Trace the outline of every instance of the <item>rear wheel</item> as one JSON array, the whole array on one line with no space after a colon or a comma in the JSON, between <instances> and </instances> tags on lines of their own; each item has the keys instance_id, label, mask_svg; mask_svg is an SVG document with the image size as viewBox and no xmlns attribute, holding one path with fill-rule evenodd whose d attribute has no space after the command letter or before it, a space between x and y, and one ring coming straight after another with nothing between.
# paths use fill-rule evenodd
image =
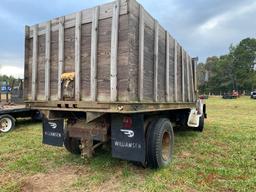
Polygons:
<instances>
[{"instance_id":1,"label":"rear wheel","mask_svg":"<svg viewBox=\"0 0 256 192\"><path fill-rule=\"evenodd\" d=\"M67 150L68 151L73 154L77 154L77 155L81 154L81 152L80 147L79 147L81 143L79 139L70 137L69 136L68 132L67 132L64 138L64 145Z\"/></svg>"},{"instance_id":2,"label":"rear wheel","mask_svg":"<svg viewBox=\"0 0 256 192\"><path fill-rule=\"evenodd\" d=\"M174 143L174 136L173 129L171 123L168 119L164 118L160 118L151 122L148 129L147 134L147 156L146 154L147 161L147 165L152 168L159 168L167 165L171 162L172 158Z\"/></svg>"},{"instance_id":3,"label":"rear wheel","mask_svg":"<svg viewBox=\"0 0 256 192\"><path fill-rule=\"evenodd\" d=\"M14 130L15 124L15 120L12 116L8 115L4 115L0 116L0 132L2 132L6 133L12 130L13 128Z\"/></svg>"}]
</instances>

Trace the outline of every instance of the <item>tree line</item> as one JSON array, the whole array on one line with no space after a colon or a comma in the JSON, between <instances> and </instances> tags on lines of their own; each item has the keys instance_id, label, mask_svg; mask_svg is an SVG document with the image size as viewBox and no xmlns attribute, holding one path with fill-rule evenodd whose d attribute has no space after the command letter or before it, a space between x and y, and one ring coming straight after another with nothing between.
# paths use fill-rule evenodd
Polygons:
<instances>
[{"instance_id":1,"label":"tree line","mask_svg":"<svg viewBox=\"0 0 256 192\"><path fill-rule=\"evenodd\" d=\"M247 38L242 40L236 45L231 45L229 49L229 53L225 55L218 57L216 56L208 57L205 63L199 63L197 67L197 74L199 87L199 92L202 94L220 94L229 93L234 90L242 93L246 92L248 95L252 90L256 89L256 38Z\"/></svg>"}]
</instances>

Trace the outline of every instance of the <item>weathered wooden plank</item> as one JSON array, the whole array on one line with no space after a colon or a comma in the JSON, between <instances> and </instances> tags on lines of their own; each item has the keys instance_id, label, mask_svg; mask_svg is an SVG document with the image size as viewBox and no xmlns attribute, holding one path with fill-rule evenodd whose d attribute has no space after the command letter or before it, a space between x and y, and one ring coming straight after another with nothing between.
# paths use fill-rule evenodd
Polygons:
<instances>
[{"instance_id":1,"label":"weathered wooden plank","mask_svg":"<svg viewBox=\"0 0 256 192\"><path fill-rule=\"evenodd\" d=\"M59 51L58 60L58 98L60 101L62 97L61 86L61 76L63 72L64 64L64 24L65 20L64 17L62 17L60 18L59 27L59 39L58 43L59 43L58 47Z\"/></svg>"},{"instance_id":2,"label":"weathered wooden plank","mask_svg":"<svg viewBox=\"0 0 256 192\"><path fill-rule=\"evenodd\" d=\"M188 65L189 70L189 74L190 84L189 83L190 87L190 97L191 95L190 100L191 102L194 101L194 86L193 77L192 70L193 72L192 67L192 61L190 56L188 56L188 63L189 67Z\"/></svg>"},{"instance_id":3,"label":"weathered wooden plank","mask_svg":"<svg viewBox=\"0 0 256 192\"><path fill-rule=\"evenodd\" d=\"M90 85L91 91L91 99L92 101L96 101L97 97L97 52L98 34L98 27L99 11L99 7L95 7L94 11L93 12L92 26L91 39L91 87Z\"/></svg>"},{"instance_id":4,"label":"weathered wooden plank","mask_svg":"<svg viewBox=\"0 0 256 192\"><path fill-rule=\"evenodd\" d=\"M159 24L158 37L159 35L158 46L158 64L157 75L157 79L158 87L157 85L158 92L157 90L158 94L157 98L158 102L166 102L166 32L164 28Z\"/></svg>"},{"instance_id":5,"label":"weathered wooden plank","mask_svg":"<svg viewBox=\"0 0 256 192\"><path fill-rule=\"evenodd\" d=\"M181 83L182 89L182 101L185 102L185 66L184 59L185 55L184 50L185 49L181 48L181 60L182 74L182 85Z\"/></svg>"},{"instance_id":6,"label":"weathered wooden plank","mask_svg":"<svg viewBox=\"0 0 256 192\"><path fill-rule=\"evenodd\" d=\"M98 54L97 61L97 101L106 101L110 102L110 70L111 42L111 37L112 19L110 18L106 20L99 20L98 37L98 41L97 56Z\"/></svg>"},{"instance_id":7,"label":"weathered wooden plank","mask_svg":"<svg viewBox=\"0 0 256 192\"><path fill-rule=\"evenodd\" d=\"M119 17L119 26L118 43L117 72L117 100L120 101L130 101L129 96L129 83L130 79L129 66L129 55L128 42L129 36L128 38L129 30L129 15L123 15ZM137 68L138 66L138 61L137 63ZM138 67L137 70L138 72ZM137 81L138 83L138 78Z\"/></svg>"},{"instance_id":8,"label":"weathered wooden plank","mask_svg":"<svg viewBox=\"0 0 256 192\"><path fill-rule=\"evenodd\" d=\"M51 23L49 22L48 21L47 26L45 42L45 100L49 100L50 84L50 64L51 42Z\"/></svg>"},{"instance_id":9,"label":"weathered wooden plank","mask_svg":"<svg viewBox=\"0 0 256 192\"><path fill-rule=\"evenodd\" d=\"M55 32L51 32L50 39L51 39L50 48L51 52L50 57L50 87L49 100L58 100L58 80L59 82L58 75L58 65L59 59L58 61L59 53L59 46L58 48L59 42L59 31L53 31Z\"/></svg>"},{"instance_id":10,"label":"weathered wooden plank","mask_svg":"<svg viewBox=\"0 0 256 192\"><path fill-rule=\"evenodd\" d=\"M81 28L81 66L80 70L81 78L80 77L81 85L81 91L80 89L81 95L81 100L84 101L91 101L91 56L92 56L91 52L92 46L91 48L92 42L92 23L87 23L89 24L83 24ZM96 59L98 63L98 58L96 58ZM96 64L96 65L98 69L98 64ZM96 83L97 87L98 87L97 81ZM98 46L97 44L97 48L98 50Z\"/></svg>"},{"instance_id":11,"label":"weathered wooden plank","mask_svg":"<svg viewBox=\"0 0 256 192\"><path fill-rule=\"evenodd\" d=\"M140 4L139 17L139 70L138 77L139 75L138 82L138 88L139 100L142 101L143 99L143 93L144 85L143 87L144 71L144 25L145 27L144 20L144 9Z\"/></svg>"},{"instance_id":12,"label":"weathered wooden plank","mask_svg":"<svg viewBox=\"0 0 256 192\"><path fill-rule=\"evenodd\" d=\"M174 69L174 58L175 52L174 54L175 41L173 37L169 34L169 87L170 101L168 102L174 102L175 93L174 84L174 78L175 74Z\"/></svg>"},{"instance_id":13,"label":"weathered wooden plank","mask_svg":"<svg viewBox=\"0 0 256 192\"><path fill-rule=\"evenodd\" d=\"M157 21L155 21L155 28L154 49L154 101L157 102L158 100L158 64L159 60L158 59L159 49L158 45L159 41L159 25Z\"/></svg>"},{"instance_id":14,"label":"weathered wooden plank","mask_svg":"<svg viewBox=\"0 0 256 192\"><path fill-rule=\"evenodd\" d=\"M196 78L197 70L197 58L194 58L192 59L193 63L193 70L194 74L193 72L194 87L194 91L192 92L196 93L197 91L197 76Z\"/></svg>"},{"instance_id":15,"label":"weathered wooden plank","mask_svg":"<svg viewBox=\"0 0 256 192\"><path fill-rule=\"evenodd\" d=\"M32 94L32 100L36 100L36 88L37 72L37 61L38 45L38 27L36 24L33 28L33 50L32 67L32 86L31 90Z\"/></svg>"},{"instance_id":16,"label":"weathered wooden plank","mask_svg":"<svg viewBox=\"0 0 256 192\"><path fill-rule=\"evenodd\" d=\"M177 63L178 55L177 53L178 49L177 42L175 39L174 54L174 101L177 102L178 100L178 87L177 80L178 76L177 67L178 61Z\"/></svg>"},{"instance_id":17,"label":"weathered wooden plank","mask_svg":"<svg viewBox=\"0 0 256 192\"><path fill-rule=\"evenodd\" d=\"M81 55L80 51L81 43L81 12L79 12L76 14L76 18L75 35L75 98L78 102L80 99L80 63Z\"/></svg>"},{"instance_id":18,"label":"weathered wooden plank","mask_svg":"<svg viewBox=\"0 0 256 192\"><path fill-rule=\"evenodd\" d=\"M144 24L144 8L140 5L139 22L139 71L138 76L139 74L138 84L139 100L142 101L143 99L143 87L144 69Z\"/></svg>"},{"instance_id":19,"label":"weathered wooden plank","mask_svg":"<svg viewBox=\"0 0 256 192\"><path fill-rule=\"evenodd\" d=\"M111 52L110 71L110 93L110 98L111 102L115 102L117 99L117 57L118 49L117 51L118 45L118 36L119 18L120 2L121 1L117 0L114 5L113 8L112 26L111 41Z\"/></svg>"},{"instance_id":20,"label":"weathered wooden plank","mask_svg":"<svg viewBox=\"0 0 256 192\"><path fill-rule=\"evenodd\" d=\"M143 92L143 101L150 101L150 102L154 101L154 43L155 39L154 34L155 27L154 24L154 18L148 15L148 14L145 10L144 19L145 23L144 34L144 73Z\"/></svg>"},{"instance_id":21,"label":"weathered wooden plank","mask_svg":"<svg viewBox=\"0 0 256 192\"><path fill-rule=\"evenodd\" d=\"M140 33L140 5L135 1L129 1L129 5L128 26L128 37L127 35L128 41L128 48L129 52L128 56L129 76L130 76L129 81L128 88L129 86L128 92L128 96L129 102L136 101L140 101L139 94L140 94L139 89L139 80L138 80L139 76L139 64L140 52L139 54L140 47L139 46L140 42L139 38L140 38L139 32ZM143 90L144 89L140 90L142 95L143 95ZM132 77L138 77L138 78L130 78ZM141 80L143 84L143 77ZM145 49L142 53L144 54ZM143 68L144 66L144 61L143 63ZM141 99L144 99L144 95L143 98Z\"/></svg>"},{"instance_id":22,"label":"weathered wooden plank","mask_svg":"<svg viewBox=\"0 0 256 192\"><path fill-rule=\"evenodd\" d=\"M170 102L170 74L169 70L170 62L170 55L169 57L170 49L170 37L168 32L166 30L166 75L165 73L166 77L165 76L166 80L166 101L169 102Z\"/></svg>"},{"instance_id":23,"label":"weathered wooden plank","mask_svg":"<svg viewBox=\"0 0 256 192\"><path fill-rule=\"evenodd\" d=\"M41 101L45 100L45 61L46 39L46 34L38 36L38 43L37 60L37 72L36 89L36 100Z\"/></svg>"},{"instance_id":24,"label":"weathered wooden plank","mask_svg":"<svg viewBox=\"0 0 256 192\"><path fill-rule=\"evenodd\" d=\"M189 65L189 56L190 55L186 54L186 70L187 74L186 72L187 78L187 89L188 97L188 101L191 101L191 89L190 85L191 79Z\"/></svg>"},{"instance_id":25,"label":"weathered wooden plank","mask_svg":"<svg viewBox=\"0 0 256 192\"><path fill-rule=\"evenodd\" d=\"M29 74L29 42L30 28L29 26L25 26L25 38L24 55L24 99L25 101L29 99L29 93L28 89L30 76L32 74Z\"/></svg>"}]
</instances>

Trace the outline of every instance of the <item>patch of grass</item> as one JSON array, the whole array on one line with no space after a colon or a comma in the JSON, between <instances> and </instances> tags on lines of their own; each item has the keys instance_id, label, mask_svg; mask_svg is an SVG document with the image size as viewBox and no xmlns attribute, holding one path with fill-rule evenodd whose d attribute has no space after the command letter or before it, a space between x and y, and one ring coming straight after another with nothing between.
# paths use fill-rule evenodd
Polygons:
<instances>
[{"instance_id":1,"label":"patch of grass","mask_svg":"<svg viewBox=\"0 0 256 192\"><path fill-rule=\"evenodd\" d=\"M256 191L256 127L255 123L256 115L255 111L256 105L256 101L245 97L234 100L226 100L216 97L207 100L208 118L205 123L205 129L203 133L191 131L175 131L175 146L173 162L167 167L162 169L156 170L145 169L136 166L128 162L112 158L110 151L102 150L98 150L94 158L86 161L75 155L71 155L62 148L55 148L50 146L42 145L41 128L41 124L23 121L17 125L17 129L10 133L6 134L0 134L0 191L19 191L24 181L37 174L44 174L45 178L48 173L57 172L68 167L69 171L64 173L68 174L72 173L73 182L67 189L63 188L64 191L95 191L99 190L110 191L247 191Z\"/></svg>"}]
</instances>

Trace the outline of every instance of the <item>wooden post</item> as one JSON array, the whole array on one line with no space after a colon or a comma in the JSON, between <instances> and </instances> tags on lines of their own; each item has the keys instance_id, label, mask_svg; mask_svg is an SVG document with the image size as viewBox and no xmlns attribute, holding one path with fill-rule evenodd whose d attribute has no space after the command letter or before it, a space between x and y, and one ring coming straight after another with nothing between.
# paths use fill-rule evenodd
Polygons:
<instances>
[{"instance_id":1,"label":"wooden post","mask_svg":"<svg viewBox=\"0 0 256 192\"><path fill-rule=\"evenodd\" d=\"M194 68L193 73L194 87L194 94L197 95L197 74L196 76L197 72L197 59L199 58L193 58L192 60L193 66L193 70ZM195 97L194 99L196 99Z\"/></svg>"},{"instance_id":2,"label":"wooden post","mask_svg":"<svg viewBox=\"0 0 256 192\"><path fill-rule=\"evenodd\" d=\"M61 17L59 21L59 36L58 45L59 49L58 64L58 100L61 100L62 99L61 86L61 76L63 72L64 60L64 24L65 18L63 17Z\"/></svg>"},{"instance_id":3,"label":"wooden post","mask_svg":"<svg viewBox=\"0 0 256 192\"><path fill-rule=\"evenodd\" d=\"M33 50L32 67L32 92L31 90L32 94L32 100L35 101L36 99L36 93L37 85L36 87L37 81L36 83L37 79L37 62L38 46L38 25L35 25L33 28Z\"/></svg>"},{"instance_id":4,"label":"wooden post","mask_svg":"<svg viewBox=\"0 0 256 192\"><path fill-rule=\"evenodd\" d=\"M185 78L184 80L185 76L185 68L184 64L185 66L184 61L184 57L185 57L183 48L181 48L181 60L182 74L182 102L185 102Z\"/></svg>"},{"instance_id":5,"label":"wooden post","mask_svg":"<svg viewBox=\"0 0 256 192\"><path fill-rule=\"evenodd\" d=\"M195 99L194 81L193 77L194 79L193 74L192 64L192 60L189 56L189 63L190 77L191 85L192 99L193 103Z\"/></svg>"},{"instance_id":6,"label":"wooden post","mask_svg":"<svg viewBox=\"0 0 256 192\"><path fill-rule=\"evenodd\" d=\"M49 100L50 86L50 55L51 49L50 51L51 47L51 22L49 22L51 21L47 22L46 28L46 32L45 47L46 45L45 50L45 100L47 101Z\"/></svg>"},{"instance_id":7,"label":"wooden post","mask_svg":"<svg viewBox=\"0 0 256 192\"><path fill-rule=\"evenodd\" d=\"M169 102L170 102L170 84L169 65L170 65L169 52L170 50L169 49L170 45L169 47L170 38L169 34L166 30L166 101Z\"/></svg>"},{"instance_id":8,"label":"wooden post","mask_svg":"<svg viewBox=\"0 0 256 192\"><path fill-rule=\"evenodd\" d=\"M110 95L111 102L113 102L117 101L117 63L118 45L118 39L119 17L120 5L120 1L118 0L114 3L113 11L112 24L111 44L111 60L110 69L111 67L110 74Z\"/></svg>"},{"instance_id":9,"label":"wooden post","mask_svg":"<svg viewBox=\"0 0 256 192\"><path fill-rule=\"evenodd\" d=\"M76 15L75 35L75 100L79 101L80 99L80 60L81 56L80 52L81 40L81 12L78 12Z\"/></svg>"},{"instance_id":10,"label":"wooden post","mask_svg":"<svg viewBox=\"0 0 256 192\"><path fill-rule=\"evenodd\" d=\"M29 48L28 50L29 46L30 28L29 26L25 26L25 38L24 55L24 90L23 95L24 101L28 100L29 99L28 96L28 82L29 80L27 79L31 78L31 74L29 74L28 65L29 67ZM1 93L0 95L0 102L1 100Z\"/></svg>"},{"instance_id":11,"label":"wooden post","mask_svg":"<svg viewBox=\"0 0 256 192\"><path fill-rule=\"evenodd\" d=\"M178 90L177 79L177 42L175 39L174 54L174 101L176 102L178 101L177 88Z\"/></svg>"},{"instance_id":12,"label":"wooden post","mask_svg":"<svg viewBox=\"0 0 256 192\"><path fill-rule=\"evenodd\" d=\"M159 33L159 25L157 21L155 21L155 29L154 46L154 101L157 102L158 100L158 55L159 47L158 49Z\"/></svg>"},{"instance_id":13,"label":"wooden post","mask_svg":"<svg viewBox=\"0 0 256 192\"><path fill-rule=\"evenodd\" d=\"M186 72L187 80L187 86L188 98L187 99L189 103L191 100L191 93L190 84L191 80L189 66L189 56L187 53L186 60L186 70L187 74Z\"/></svg>"},{"instance_id":14,"label":"wooden post","mask_svg":"<svg viewBox=\"0 0 256 192\"><path fill-rule=\"evenodd\" d=\"M92 101L96 101L97 99L97 52L98 34L98 23L99 11L99 7L95 7L93 11L92 19L91 44L91 86L90 84L91 92L91 99Z\"/></svg>"},{"instance_id":15,"label":"wooden post","mask_svg":"<svg viewBox=\"0 0 256 192\"><path fill-rule=\"evenodd\" d=\"M140 4L140 8L139 25L139 74L138 85L139 97L139 101L142 101L143 99L143 91L144 87L143 83L144 75L144 9Z\"/></svg>"}]
</instances>

